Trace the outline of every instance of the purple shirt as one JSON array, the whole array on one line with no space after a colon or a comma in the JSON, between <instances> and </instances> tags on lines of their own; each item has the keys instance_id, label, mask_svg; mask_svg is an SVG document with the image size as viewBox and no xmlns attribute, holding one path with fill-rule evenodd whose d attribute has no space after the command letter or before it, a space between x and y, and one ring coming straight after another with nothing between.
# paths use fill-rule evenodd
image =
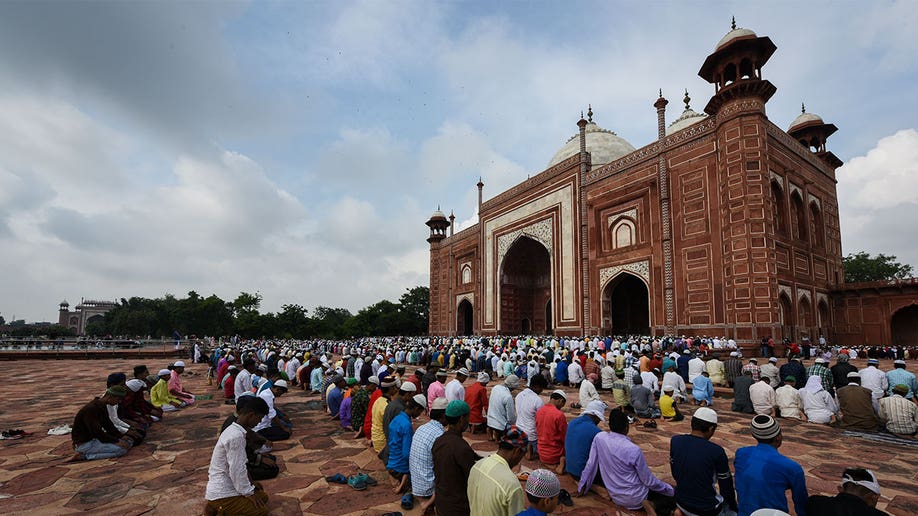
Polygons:
<instances>
[{"instance_id":1,"label":"purple shirt","mask_svg":"<svg viewBox=\"0 0 918 516\"><path fill-rule=\"evenodd\" d=\"M342 427L345 428L351 428L351 412L352 396L349 396L342 401L338 413Z\"/></svg>"},{"instance_id":2,"label":"purple shirt","mask_svg":"<svg viewBox=\"0 0 918 516\"><path fill-rule=\"evenodd\" d=\"M594 437L587 462L578 485L578 490L583 493L593 482L599 466L605 487L611 500L616 504L631 510L642 509L642 503L647 497L649 491L658 492L668 496L674 496L674 488L654 476L647 465L641 449L626 436L613 432L601 432Z\"/></svg>"}]
</instances>

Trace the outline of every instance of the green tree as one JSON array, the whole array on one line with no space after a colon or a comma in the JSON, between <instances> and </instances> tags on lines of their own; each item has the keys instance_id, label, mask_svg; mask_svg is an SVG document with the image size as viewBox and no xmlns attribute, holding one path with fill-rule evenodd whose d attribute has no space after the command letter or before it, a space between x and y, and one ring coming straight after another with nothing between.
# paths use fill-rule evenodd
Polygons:
<instances>
[{"instance_id":1,"label":"green tree","mask_svg":"<svg viewBox=\"0 0 918 516\"><path fill-rule=\"evenodd\" d=\"M880 254L873 256L866 252L862 251L857 253L849 254L843 258L843 266L846 283L865 282L901 279L910 277L913 273L912 265L898 263L896 256Z\"/></svg>"},{"instance_id":2,"label":"green tree","mask_svg":"<svg viewBox=\"0 0 918 516\"><path fill-rule=\"evenodd\" d=\"M407 290L400 298L399 306L403 316L403 323L397 334L402 335L423 335L427 333L429 325L430 295L429 288L425 286L418 286Z\"/></svg>"},{"instance_id":3,"label":"green tree","mask_svg":"<svg viewBox=\"0 0 918 516\"><path fill-rule=\"evenodd\" d=\"M312 319L313 322L314 336L324 338L339 338L345 336L344 329L344 325L352 316L349 310L342 308L331 308L323 306L315 307Z\"/></svg>"}]
</instances>

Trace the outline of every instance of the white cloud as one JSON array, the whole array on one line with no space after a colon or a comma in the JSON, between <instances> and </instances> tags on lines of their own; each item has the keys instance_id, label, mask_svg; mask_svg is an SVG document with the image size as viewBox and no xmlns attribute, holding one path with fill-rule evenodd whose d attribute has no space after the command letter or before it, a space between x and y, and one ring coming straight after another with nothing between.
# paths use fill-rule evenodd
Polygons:
<instances>
[{"instance_id":1,"label":"white cloud","mask_svg":"<svg viewBox=\"0 0 918 516\"><path fill-rule=\"evenodd\" d=\"M865 155L853 158L837 171L839 201L844 253L857 252L863 250L873 254L880 253L896 255L903 262L918 265L918 243L911 237L914 233L914 221L918 219L918 130L906 129L881 139Z\"/></svg>"}]
</instances>

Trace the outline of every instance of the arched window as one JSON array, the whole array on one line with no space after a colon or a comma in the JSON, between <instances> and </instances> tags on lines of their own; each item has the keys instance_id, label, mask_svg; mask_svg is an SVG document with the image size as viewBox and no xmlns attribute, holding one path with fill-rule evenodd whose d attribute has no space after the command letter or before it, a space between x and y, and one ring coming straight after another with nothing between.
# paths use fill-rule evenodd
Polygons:
<instances>
[{"instance_id":1,"label":"arched window","mask_svg":"<svg viewBox=\"0 0 918 516\"><path fill-rule=\"evenodd\" d=\"M798 239L805 242L808 240L807 235L807 224L805 211L803 202L799 192L794 191L791 196L791 222L793 226L794 236Z\"/></svg>"},{"instance_id":2,"label":"arched window","mask_svg":"<svg viewBox=\"0 0 918 516\"><path fill-rule=\"evenodd\" d=\"M813 245L818 248L824 248L825 246L824 224L820 209L816 202L810 202L810 232L813 238Z\"/></svg>"},{"instance_id":3,"label":"arched window","mask_svg":"<svg viewBox=\"0 0 918 516\"><path fill-rule=\"evenodd\" d=\"M784 192L778 182L773 180L771 183L771 189L773 205L773 214L775 226L775 231L777 234L786 235L787 233L786 206Z\"/></svg>"},{"instance_id":4,"label":"arched window","mask_svg":"<svg viewBox=\"0 0 918 516\"><path fill-rule=\"evenodd\" d=\"M617 249L630 246L635 243L635 228L634 224L631 220L623 218L618 221L613 225L612 232L612 240L613 248Z\"/></svg>"},{"instance_id":5,"label":"arched window","mask_svg":"<svg viewBox=\"0 0 918 516\"><path fill-rule=\"evenodd\" d=\"M466 284L471 283L471 267L468 265L464 265L461 271L461 276L462 284Z\"/></svg>"}]
</instances>

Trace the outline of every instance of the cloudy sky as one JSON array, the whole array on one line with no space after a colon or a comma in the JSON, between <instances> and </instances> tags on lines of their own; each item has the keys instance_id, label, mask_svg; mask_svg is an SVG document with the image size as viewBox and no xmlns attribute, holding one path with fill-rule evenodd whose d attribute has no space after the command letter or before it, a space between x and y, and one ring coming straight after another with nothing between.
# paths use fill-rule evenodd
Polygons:
<instances>
[{"instance_id":1,"label":"cloudy sky","mask_svg":"<svg viewBox=\"0 0 918 516\"><path fill-rule=\"evenodd\" d=\"M266 311L290 302L357 309L429 281L425 221L438 204L466 226L475 219L477 177L483 177L486 198L542 170L558 148L575 132L580 111L592 102L596 121L640 147L655 139L655 101L659 87L670 100L669 120L679 116L683 88L688 88L698 111L714 91L696 73L735 15L738 24L770 37L779 48L763 72L779 89L768 105L768 117L784 128L799 112L800 102L840 128L828 145L847 165L838 171L844 252L885 252L918 266L918 106L917 13L913 3L865 2L515 2L347 1L325 2L0 2L0 315L34 321L55 320L58 302L198 292L231 299L241 291L262 293Z\"/></svg>"}]
</instances>

